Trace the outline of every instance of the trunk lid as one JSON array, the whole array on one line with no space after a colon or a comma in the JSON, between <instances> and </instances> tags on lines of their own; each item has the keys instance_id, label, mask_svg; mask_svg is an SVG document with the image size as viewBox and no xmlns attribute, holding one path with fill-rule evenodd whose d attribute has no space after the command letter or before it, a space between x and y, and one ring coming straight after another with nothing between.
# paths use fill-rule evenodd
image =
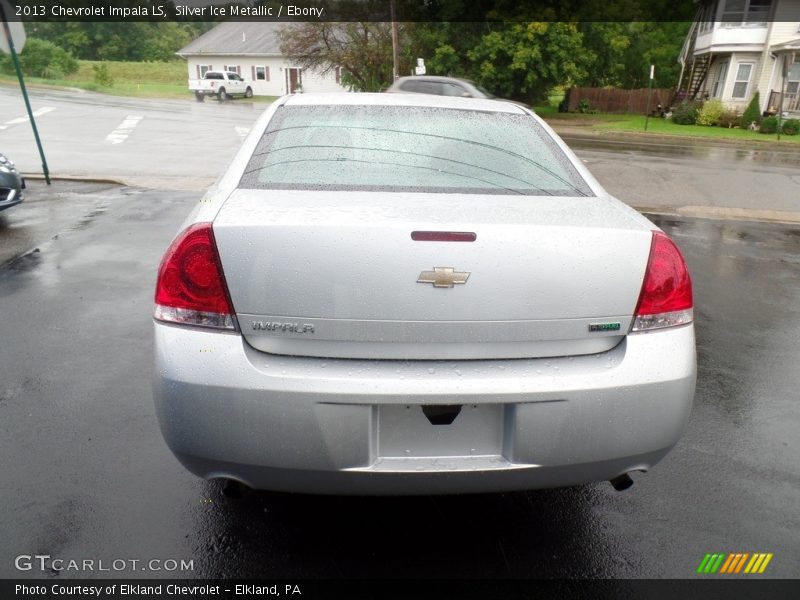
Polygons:
<instances>
[{"instance_id":1,"label":"trunk lid","mask_svg":"<svg viewBox=\"0 0 800 600\"><path fill-rule=\"evenodd\" d=\"M650 248L652 224L612 198L582 197L515 197L494 195L252 190L238 189L224 204L213 225L224 273L243 336L254 348L271 353L312 356L377 359L488 359L577 355L604 351L616 345L627 333L641 288ZM474 242L413 241L412 231L475 232Z\"/></svg>"}]
</instances>

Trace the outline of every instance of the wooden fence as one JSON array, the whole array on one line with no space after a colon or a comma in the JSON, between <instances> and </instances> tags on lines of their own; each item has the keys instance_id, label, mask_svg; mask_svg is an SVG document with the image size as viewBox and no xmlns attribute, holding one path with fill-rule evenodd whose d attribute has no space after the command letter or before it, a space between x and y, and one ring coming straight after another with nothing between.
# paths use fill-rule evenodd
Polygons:
<instances>
[{"instance_id":1,"label":"wooden fence","mask_svg":"<svg viewBox=\"0 0 800 600\"><path fill-rule=\"evenodd\" d=\"M578 111L582 100L587 100L589 110L607 113L620 113L647 114L648 88L627 90L608 88L594 88L572 87L569 91L569 97L568 110L573 113ZM671 101L675 91L670 88L653 88L650 106L651 112L656 111L659 104L666 109Z\"/></svg>"}]
</instances>

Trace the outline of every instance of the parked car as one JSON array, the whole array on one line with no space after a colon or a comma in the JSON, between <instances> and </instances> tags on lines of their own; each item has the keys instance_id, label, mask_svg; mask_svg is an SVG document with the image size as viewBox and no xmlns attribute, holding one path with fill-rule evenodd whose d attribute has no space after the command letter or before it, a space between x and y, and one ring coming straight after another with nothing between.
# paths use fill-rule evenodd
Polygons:
<instances>
[{"instance_id":1,"label":"parked car","mask_svg":"<svg viewBox=\"0 0 800 600\"><path fill-rule=\"evenodd\" d=\"M497 98L478 84L466 79L438 76L410 76L398 78L385 92L389 93L419 93L470 98L495 99L513 103L528 109L529 105L519 101Z\"/></svg>"},{"instance_id":2,"label":"parked car","mask_svg":"<svg viewBox=\"0 0 800 600\"><path fill-rule=\"evenodd\" d=\"M448 96L491 99L495 97L480 86L469 80L451 77L435 76L408 76L399 78L385 91L391 93L419 93Z\"/></svg>"},{"instance_id":3,"label":"parked car","mask_svg":"<svg viewBox=\"0 0 800 600\"><path fill-rule=\"evenodd\" d=\"M564 486L608 479L619 490L631 485L630 472L650 469L679 441L691 410L696 375L691 279L678 247L650 221L608 194L558 136L533 112L507 102L414 94L302 94L279 98L260 118L224 175L198 204L163 256L156 282L154 399L164 439L189 471L206 478L229 478L259 489L338 494L400 494L482 492Z\"/></svg>"},{"instance_id":4,"label":"parked car","mask_svg":"<svg viewBox=\"0 0 800 600\"><path fill-rule=\"evenodd\" d=\"M231 97L238 96L249 98L253 97L253 91L250 83L235 72L229 71L207 71L204 75L202 79L189 79L189 90L194 93L197 100L203 102L206 96L216 96L220 101L224 101Z\"/></svg>"},{"instance_id":5,"label":"parked car","mask_svg":"<svg viewBox=\"0 0 800 600\"><path fill-rule=\"evenodd\" d=\"M25 181L18 171L14 163L4 155L0 153L0 210L3 210L22 202L24 198Z\"/></svg>"}]
</instances>

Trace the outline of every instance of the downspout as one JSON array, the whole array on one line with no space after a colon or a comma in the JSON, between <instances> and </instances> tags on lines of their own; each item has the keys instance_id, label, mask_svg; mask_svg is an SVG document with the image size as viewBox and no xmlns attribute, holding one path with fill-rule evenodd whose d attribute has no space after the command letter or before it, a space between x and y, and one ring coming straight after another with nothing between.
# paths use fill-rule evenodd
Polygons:
<instances>
[{"instance_id":1,"label":"downspout","mask_svg":"<svg viewBox=\"0 0 800 600\"><path fill-rule=\"evenodd\" d=\"M771 5L769 18L767 28L766 38L760 62L760 67L756 84L756 90L760 92L760 85L765 72L770 53L771 36L775 21L774 17L777 10L777 6L778 2L773 1ZM767 108L771 91L771 87L764 94L760 94L760 103L759 110L762 115ZM771 75L767 85L770 85L772 79Z\"/></svg>"}]
</instances>

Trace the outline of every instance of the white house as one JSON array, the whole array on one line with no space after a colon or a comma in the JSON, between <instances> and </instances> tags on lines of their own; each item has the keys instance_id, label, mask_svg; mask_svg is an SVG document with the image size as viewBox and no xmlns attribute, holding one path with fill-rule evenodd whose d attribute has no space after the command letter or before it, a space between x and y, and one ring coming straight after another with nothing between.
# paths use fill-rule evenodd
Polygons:
<instances>
[{"instance_id":1,"label":"white house","mask_svg":"<svg viewBox=\"0 0 800 600\"><path fill-rule=\"evenodd\" d=\"M800 0L700 0L698 15L686 39L679 61L683 67L678 93L679 98L719 98L730 108L743 111L757 90L760 96L761 111L773 114L779 110L781 88L784 87L783 112L800 113Z\"/></svg>"},{"instance_id":2,"label":"white house","mask_svg":"<svg viewBox=\"0 0 800 600\"><path fill-rule=\"evenodd\" d=\"M341 84L341 68L337 67L325 74L300 68L281 53L278 33L285 23L267 22L226 22L215 27L175 53L187 61L189 79L201 78L207 70L224 70L235 71L241 76L252 81L254 95L280 96L298 91L301 86L303 92L330 92L347 91Z\"/></svg>"}]
</instances>

